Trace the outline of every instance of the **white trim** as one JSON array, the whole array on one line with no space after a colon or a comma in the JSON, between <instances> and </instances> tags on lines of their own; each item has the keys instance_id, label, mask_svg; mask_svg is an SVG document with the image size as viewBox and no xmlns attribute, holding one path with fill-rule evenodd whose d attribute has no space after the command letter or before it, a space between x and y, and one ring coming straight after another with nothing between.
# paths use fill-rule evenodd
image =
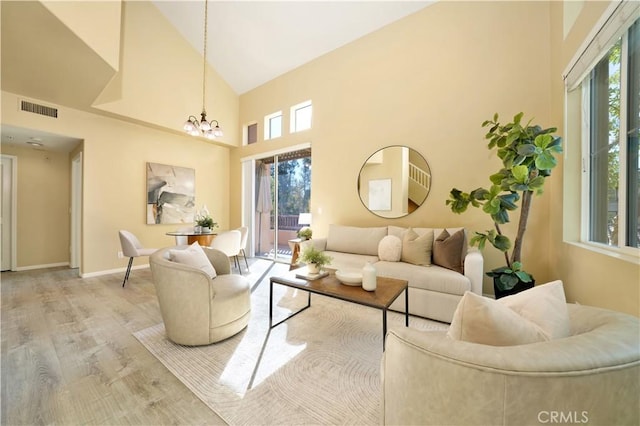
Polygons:
<instances>
[{"instance_id":1,"label":"white trim","mask_svg":"<svg viewBox=\"0 0 640 426\"><path fill-rule=\"evenodd\" d=\"M119 268L113 269L80 274L80 278L89 278L107 275L126 272L127 267L122 267L124 268ZM147 269L150 266L147 264L143 265L132 266L131 270Z\"/></svg>"},{"instance_id":2,"label":"white trim","mask_svg":"<svg viewBox=\"0 0 640 426\"><path fill-rule=\"evenodd\" d=\"M590 221L590 163L589 155L590 149L589 145L590 141L590 115L589 111L590 101L590 91L591 81L588 79L582 83L582 98L580 106L581 110L581 151L580 156L581 162L580 166L581 174L581 193L585 195L581 199L581 208L580 240L583 242L589 241Z\"/></svg>"},{"instance_id":3,"label":"white trim","mask_svg":"<svg viewBox=\"0 0 640 426\"><path fill-rule=\"evenodd\" d=\"M251 160L256 160L281 154L289 152L296 151L304 149L311 148L311 142L300 144L282 148L280 149L253 154L245 157L240 158L240 162L243 162Z\"/></svg>"},{"instance_id":4,"label":"white trim","mask_svg":"<svg viewBox=\"0 0 640 426\"><path fill-rule=\"evenodd\" d=\"M284 126L283 111L278 111L267 115L264 118L264 140L270 140L278 138L283 136ZM279 136L271 137L271 125L270 120L277 117L281 117L281 131Z\"/></svg>"},{"instance_id":5,"label":"white trim","mask_svg":"<svg viewBox=\"0 0 640 426\"><path fill-rule=\"evenodd\" d=\"M10 253L11 257L10 268L11 271L17 271L17 197L17 185L18 175L17 171L18 167L18 156L2 154L1 157L7 159L11 162L11 221L10 230L11 246Z\"/></svg>"},{"instance_id":6,"label":"white trim","mask_svg":"<svg viewBox=\"0 0 640 426\"><path fill-rule=\"evenodd\" d=\"M630 26L637 20L640 9L640 2L633 0L614 0L603 13L581 45L563 72L563 77L568 90L574 90L602 57L608 52L614 41L627 31Z\"/></svg>"},{"instance_id":7,"label":"white trim","mask_svg":"<svg viewBox=\"0 0 640 426\"><path fill-rule=\"evenodd\" d=\"M69 264L71 268L78 268L81 272L82 266L82 217L83 181L82 177L83 169L83 155L80 151L72 160L71 180L72 178L71 206L70 260Z\"/></svg>"},{"instance_id":8,"label":"white trim","mask_svg":"<svg viewBox=\"0 0 640 426\"><path fill-rule=\"evenodd\" d=\"M615 242L619 248L628 247L627 242L627 213L629 209L629 200L627 199L628 177L628 145L627 141L628 135L628 125L630 118L628 112L627 105L629 82L628 75L628 37L623 37L621 46L620 77L620 88L619 135L618 144L619 150L618 203L618 241ZM624 206L624 208L619 207Z\"/></svg>"},{"instance_id":9,"label":"white trim","mask_svg":"<svg viewBox=\"0 0 640 426\"><path fill-rule=\"evenodd\" d=\"M247 242L247 247L243 247L249 257L253 257L255 252L254 250L255 242L255 215L252 213L255 208L255 201L256 193L255 189L256 185L255 176L255 160L248 160L241 163L242 171L242 202L241 211L242 223L249 228Z\"/></svg>"},{"instance_id":10,"label":"white trim","mask_svg":"<svg viewBox=\"0 0 640 426\"><path fill-rule=\"evenodd\" d=\"M623 248L609 246L605 244L590 242L589 243L583 242L566 241L564 243L577 247L614 258L637 265L640 265L640 256L637 252L637 249L627 247Z\"/></svg>"},{"instance_id":11,"label":"white trim","mask_svg":"<svg viewBox=\"0 0 640 426\"><path fill-rule=\"evenodd\" d=\"M68 266L70 262L58 262L60 263L43 264L18 267L14 270L17 271L23 271L39 269L51 268L55 267Z\"/></svg>"}]
</instances>

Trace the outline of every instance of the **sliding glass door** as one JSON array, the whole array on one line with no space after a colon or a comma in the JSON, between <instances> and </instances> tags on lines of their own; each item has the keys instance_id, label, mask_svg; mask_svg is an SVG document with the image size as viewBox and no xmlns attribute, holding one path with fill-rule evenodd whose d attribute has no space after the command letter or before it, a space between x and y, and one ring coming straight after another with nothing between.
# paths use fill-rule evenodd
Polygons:
<instances>
[{"instance_id":1,"label":"sliding glass door","mask_svg":"<svg viewBox=\"0 0 640 426\"><path fill-rule=\"evenodd\" d=\"M292 248L291 240L297 238L297 231L303 226L310 225L310 218L309 209L311 181L311 148L288 152L259 159L255 163L255 190L256 196L254 213L255 233L255 256L283 262L289 262L291 258Z\"/></svg>"}]
</instances>

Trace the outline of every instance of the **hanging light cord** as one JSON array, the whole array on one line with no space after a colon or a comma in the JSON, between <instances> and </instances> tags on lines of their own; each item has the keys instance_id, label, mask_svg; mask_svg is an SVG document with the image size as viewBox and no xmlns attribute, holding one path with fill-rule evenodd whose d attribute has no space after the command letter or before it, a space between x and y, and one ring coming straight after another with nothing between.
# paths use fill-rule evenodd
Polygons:
<instances>
[{"instance_id":1,"label":"hanging light cord","mask_svg":"<svg viewBox=\"0 0 640 426\"><path fill-rule=\"evenodd\" d=\"M206 73L207 51L207 40L208 6L208 0L205 0L205 8L204 31L204 39L203 62L203 92L202 101L203 107L202 111L206 116L205 105L206 81Z\"/></svg>"}]
</instances>

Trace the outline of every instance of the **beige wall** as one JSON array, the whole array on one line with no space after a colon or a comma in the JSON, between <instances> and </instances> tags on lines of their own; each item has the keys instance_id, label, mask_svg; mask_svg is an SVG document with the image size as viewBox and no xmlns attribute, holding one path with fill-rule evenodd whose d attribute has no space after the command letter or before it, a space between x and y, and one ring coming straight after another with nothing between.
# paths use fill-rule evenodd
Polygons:
<instances>
[{"instance_id":1,"label":"beige wall","mask_svg":"<svg viewBox=\"0 0 640 426\"><path fill-rule=\"evenodd\" d=\"M606 2L582 2L566 9L560 4L552 4L552 25L552 110L555 121L564 133L565 154L559 168L563 175L563 180L554 180L549 192L551 196L550 211L550 248L549 252L552 274L563 279L568 299L584 304L604 307L640 316L640 266L636 255L624 255L595 249L579 243L581 191L580 120L579 109L580 95L577 91L567 99L569 115L564 117L563 106L565 102L564 87L561 76L580 47L610 3Z\"/></svg>"},{"instance_id":2,"label":"beige wall","mask_svg":"<svg viewBox=\"0 0 640 426\"><path fill-rule=\"evenodd\" d=\"M196 179L195 185L197 206L206 204L222 230L227 228L229 223L228 198L229 154L228 149L188 136L181 136L118 120L67 108L60 108L58 120L18 111L15 107L17 100L14 94L2 92L2 124L28 128L84 139L83 161L84 169L83 192L83 256L82 273L87 274L126 267L126 259L117 259L119 248L118 229L126 229L136 234L146 247L162 247L175 244L173 237L166 236L165 232L176 229L178 225L146 225L146 162L152 162L194 168ZM66 238L62 252L51 255L64 261L69 260L69 224L68 213L64 213L64 220L47 226L65 230ZM21 254L28 247L30 234L22 233L20 227L17 240L19 257L17 264L27 266ZM24 205L18 213L18 220L24 224L25 210L41 210L34 200L34 205ZM64 195L66 212L69 207L69 185L59 188ZM65 175L68 182L70 158L65 153L63 161L66 166ZM26 194L19 186L18 198L22 199ZM147 263L147 259L137 259L135 265ZM28 179L19 178L19 185L27 183ZM51 196L59 194L57 188Z\"/></svg>"},{"instance_id":3,"label":"beige wall","mask_svg":"<svg viewBox=\"0 0 640 426\"><path fill-rule=\"evenodd\" d=\"M489 184L488 176L501 166L487 151L481 123L498 111L505 120L522 111L544 126L554 125L550 111L550 38L549 5L544 2L446 2L438 3L324 56L241 96L240 123L258 122L260 139L264 116L278 110L285 111L284 129L288 129L288 107L308 99L313 101L313 129L297 134L287 134L276 140L262 141L232 152L231 161L232 176L240 176L240 157L306 142L312 143L312 205L314 235L325 235L330 223L360 225L467 226L473 230L488 229L492 224L480 211L470 211L461 216L451 213L445 202L452 187L469 190ZM413 214L398 220L382 219L367 211L360 201L356 188L357 177L363 162L378 148L396 144L406 145L421 153L429 163L433 178L431 192L423 205ZM534 201L524 257L527 266L541 283L554 277L549 268L547 225L549 202L547 194ZM239 179L232 179L232 219L240 219ZM487 269L499 266L502 260L496 250L485 250ZM491 283L486 279L483 291L492 293Z\"/></svg>"},{"instance_id":4,"label":"beige wall","mask_svg":"<svg viewBox=\"0 0 640 426\"><path fill-rule=\"evenodd\" d=\"M19 147L2 144L1 149L2 154L17 156L17 212L16 229L18 238L16 265L18 269L28 267L69 263L69 213L70 193L69 189L70 177L67 154L59 152L48 152L27 147Z\"/></svg>"}]
</instances>

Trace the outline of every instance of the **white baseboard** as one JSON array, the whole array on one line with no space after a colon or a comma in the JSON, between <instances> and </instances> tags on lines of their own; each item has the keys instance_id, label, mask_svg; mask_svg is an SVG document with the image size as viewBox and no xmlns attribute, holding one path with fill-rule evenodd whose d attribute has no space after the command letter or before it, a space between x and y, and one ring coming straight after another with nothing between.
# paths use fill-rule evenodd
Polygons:
<instances>
[{"instance_id":1,"label":"white baseboard","mask_svg":"<svg viewBox=\"0 0 640 426\"><path fill-rule=\"evenodd\" d=\"M123 267L124 268L119 268L108 270L98 271L89 273L85 273L81 274L81 278L88 278L95 277L112 274L117 273L125 273L127 268ZM148 264L144 265L138 265L131 268L133 270L143 269L150 268Z\"/></svg>"},{"instance_id":2,"label":"white baseboard","mask_svg":"<svg viewBox=\"0 0 640 426\"><path fill-rule=\"evenodd\" d=\"M39 265L35 265L16 267L15 271L24 271L38 269L42 269L56 267L65 266L69 266L69 262L59 262L61 263L43 264Z\"/></svg>"}]
</instances>

